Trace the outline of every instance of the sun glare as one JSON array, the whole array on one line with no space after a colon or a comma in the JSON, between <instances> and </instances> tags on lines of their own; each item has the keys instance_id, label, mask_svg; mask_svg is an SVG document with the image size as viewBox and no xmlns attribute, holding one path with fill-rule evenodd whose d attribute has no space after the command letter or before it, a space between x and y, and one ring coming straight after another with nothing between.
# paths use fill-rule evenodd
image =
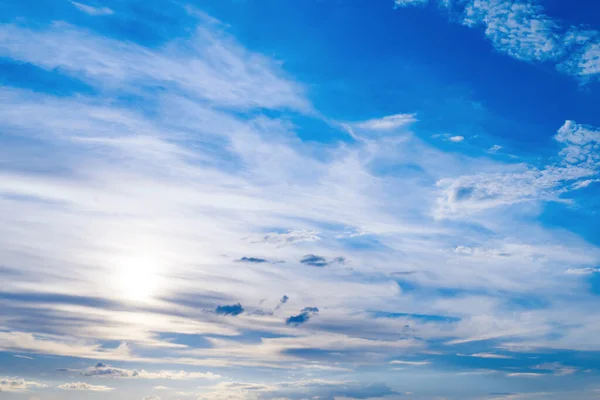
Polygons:
<instances>
[{"instance_id":1,"label":"sun glare","mask_svg":"<svg viewBox=\"0 0 600 400\"><path fill-rule=\"evenodd\" d=\"M147 255L139 256L125 257L118 263L116 272L117 278L116 283L117 289L123 298L132 301L148 301L155 295L159 285L160 279L158 258Z\"/></svg>"}]
</instances>

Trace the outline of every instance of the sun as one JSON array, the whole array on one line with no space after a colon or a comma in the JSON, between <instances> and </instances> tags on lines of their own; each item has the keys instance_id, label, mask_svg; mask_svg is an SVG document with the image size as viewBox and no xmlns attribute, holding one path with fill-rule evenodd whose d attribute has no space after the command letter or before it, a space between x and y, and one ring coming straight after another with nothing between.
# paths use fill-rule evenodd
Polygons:
<instances>
[{"instance_id":1,"label":"sun","mask_svg":"<svg viewBox=\"0 0 600 400\"><path fill-rule=\"evenodd\" d=\"M117 263L116 270L116 288L122 298L132 301L147 301L152 299L156 294L160 283L159 262L157 258L149 255L137 255L123 258Z\"/></svg>"}]
</instances>

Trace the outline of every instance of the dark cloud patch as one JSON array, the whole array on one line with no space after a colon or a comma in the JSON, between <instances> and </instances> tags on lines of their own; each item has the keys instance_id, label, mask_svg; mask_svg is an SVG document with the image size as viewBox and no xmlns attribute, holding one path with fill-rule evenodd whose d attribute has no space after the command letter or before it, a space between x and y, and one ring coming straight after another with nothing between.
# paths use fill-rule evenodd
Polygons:
<instances>
[{"instance_id":1,"label":"dark cloud patch","mask_svg":"<svg viewBox=\"0 0 600 400\"><path fill-rule=\"evenodd\" d=\"M287 295L284 295L280 300L278 304L273 311L274 312L278 310L285 304L288 302L289 298Z\"/></svg>"},{"instance_id":2,"label":"dark cloud patch","mask_svg":"<svg viewBox=\"0 0 600 400\"><path fill-rule=\"evenodd\" d=\"M300 262L306 265L308 265L318 267L324 267L328 265L328 263L324 257L319 256L311 254L307 255L306 254Z\"/></svg>"},{"instance_id":3,"label":"dark cloud patch","mask_svg":"<svg viewBox=\"0 0 600 400\"><path fill-rule=\"evenodd\" d=\"M305 307L300 314L288 317L286 320L286 325L297 326L301 325L305 323L310 319L312 315L317 314L319 311L317 307Z\"/></svg>"},{"instance_id":4,"label":"dark cloud patch","mask_svg":"<svg viewBox=\"0 0 600 400\"><path fill-rule=\"evenodd\" d=\"M243 257L235 261L237 262L250 263L257 264L261 263L265 263L269 262L265 259L253 257Z\"/></svg>"},{"instance_id":5,"label":"dark cloud patch","mask_svg":"<svg viewBox=\"0 0 600 400\"><path fill-rule=\"evenodd\" d=\"M343 265L346 263L346 259L347 258L339 256L341 257L337 257L332 260L332 263L337 263Z\"/></svg>"},{"instance_id":6,"label":"dark cloud patch","mask_svg":"<svg viewBox=\"0 0 600 400\"><path fill-rule=\"evenodd\" d=\"M222 305L217 307L215 311L217 314L224 315L229 315L236 316L244 312L244 309L239 302L238 304L230 305Z\"/></svg>"},{"instance_id":7,"label":"dark cloud patch","mask_svg":"<svg viewBox=\"0 0 600 400\"><path fill-rule=\"evenodd\" d=\"M302 313L300 314L295 316L291 316L286 319L286 323L287 325L298 326L305 323L306 322L310 319L310 315L307 313Z\"/></svg>"},{"instance_id":8,"label":"dark cloud patch","mask_svg":"<svg viewBox=\"0 0 600 400\"><path fill-rule=\"evenodd\" d=\"M394 276L406 276L415 274L419 271L414 270L410 270L408 271L399 271L393 272L389 275Z\"/></svg>"},{"instance_id":9,"label":"dark cloud patch","mask_svg":"<svg viewBox=\"0 0 600 400\"><path fill-rule=\"evenodd\" d=\"M135 370L133 373L127 370L116 368L110 367L102 363L98 363L93 367L83 371L80 373L82 376L86 376L90 377L93 376L116 377L114 378L122 377L127 378L125 377L137 376L137 372Z\"/></svg>"},{"instance_id":10,"label":"dark cloud patch","mask_svg":"<svg viewBox=\"0 0 600 400\"><path fill-rule=\"evenodd\" d=\"M344 265L347 261L345 257L337 257L329 261L324 257L312 254L309 254L304 256L300 262L303 264L322 268L332 264L337 264Z\"/></svg>"}]
</instances>

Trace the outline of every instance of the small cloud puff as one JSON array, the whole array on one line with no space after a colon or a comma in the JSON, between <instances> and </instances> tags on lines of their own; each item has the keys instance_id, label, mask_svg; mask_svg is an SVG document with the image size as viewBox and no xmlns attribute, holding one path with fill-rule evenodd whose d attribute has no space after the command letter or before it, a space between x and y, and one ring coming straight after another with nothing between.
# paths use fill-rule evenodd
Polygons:
<instances>
[{"instance_id":1,"label":"small cloud puff","mask_svg":"<svg viewBox=\"0 0 600 400\"><path fill-rule=\"evenodd\" d=\"M145 396L141 399L144 400L161 400L161 397L155 396Z\"/></svg>"},{"instance_id":2,"label":"small cloud puff","mask_svg":"<svg viewBox=\"0 0 600 400\"><path fill-rule=\"evenodd\" d=\"M487 151L495 154L496 153L503 148L502 147L502 146L495 144Z\"/></svg>"},{"instance_id":3,"label":"small cloud puff","mask_svg":"<svg viewBox=\"0 0 600 400\"><path fill-rule=\"evenodd\" d=\"M229 315L236 316L244 312L244 309L239 302L238 304L230 305L226 305L218 306L215 311L217 314L224 315Z\"/></svg>"}]
</instances>

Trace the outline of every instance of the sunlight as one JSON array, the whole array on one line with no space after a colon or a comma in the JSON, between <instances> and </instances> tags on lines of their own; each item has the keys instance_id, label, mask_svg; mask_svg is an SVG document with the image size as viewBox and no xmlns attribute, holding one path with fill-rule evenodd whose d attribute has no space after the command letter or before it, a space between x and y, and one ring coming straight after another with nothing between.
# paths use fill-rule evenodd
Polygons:
<instances>
[{"instance_id":1,"label":"sunlight","mask_svg":"<svg viewBox=\"0 0 600 400\"><path fill-rule=\"evenodd\" d=\"M145 254L122 258L117 264L116 278L116 286L122 297L131 301L149 301L156 293L160 283L159 264L157 257Z\"/></svg>"}]
</instances>

